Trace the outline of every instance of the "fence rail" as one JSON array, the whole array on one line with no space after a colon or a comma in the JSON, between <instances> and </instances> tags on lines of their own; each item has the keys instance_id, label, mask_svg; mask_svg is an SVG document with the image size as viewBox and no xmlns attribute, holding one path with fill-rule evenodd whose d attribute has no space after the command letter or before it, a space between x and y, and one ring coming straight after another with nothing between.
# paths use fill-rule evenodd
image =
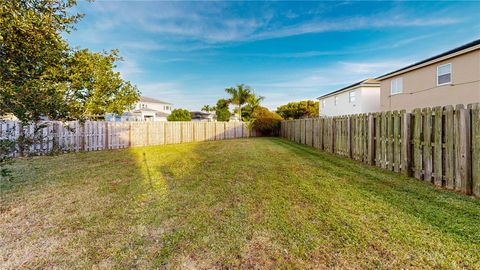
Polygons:
<instances>
[{"instance_id":1,"label":"fence rail","mask_svg":"<svg viewBox=\"0 0 480 270\"><path fill-rule=\"evenodd\" d=\"M377 113L283 121L281 126L280 136L299 143L309 145L322 150L351 158L365 163L408 175L449 189L480 196L480 104L471 104L466 107L462 105L417 109L410 113L403 111L393 111Z\"/></svg>"},{"instance_id":2,"label":"fence rail","mask_svg":"<svg viewBox=\"0 0 480 270\"><path fill-rule=\"evenodd\" d=\"M44 154L54 150L67 151L91 151L126 148L128 147L184 143L189 142L219 140L252 137L260 135L254 130L248 130L244 122L123 122L89 121L82 123L75 121L65 123L53 121L44 122L34 125L23 126L17 121L0 121L0 139L5 139L13 141L17 141L21 136L33 138L33 143L29 144L29 149L21 149L18 145L13 155L20 156L27 153Z\"/></svg>"}]
</instances>

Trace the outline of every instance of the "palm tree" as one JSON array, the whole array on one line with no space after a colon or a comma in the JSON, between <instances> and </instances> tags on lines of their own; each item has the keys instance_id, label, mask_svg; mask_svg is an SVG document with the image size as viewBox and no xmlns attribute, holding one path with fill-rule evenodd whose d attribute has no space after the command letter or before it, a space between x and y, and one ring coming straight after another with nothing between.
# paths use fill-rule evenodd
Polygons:
<instances>
[{"instance_id":1,"label":"palm tree","mask_svg":"<svg viewBox=\"0 0 480 270\"><path fill-rule=\"evenodd\" d=\"M252 110L260 106L261 101L262 101L266 98L263 96L258 96L258 97L254 94L253 94L247 99L247 103L252 109Z\"/></svg>"},{"instance_id":2,"label":"palm tree","mask_svg":"<svg viewBox=\"0 0 480 270\"><path fill-rule=\"evenodd\" d=\"M248 104L243 108L242 117L242 118L246 119L250 119L255 109L260 106L260 103L266 98L262 96L258 96L258 98L253 92L247 99L246 103Z\"/></svg>"},{"instance_id":3,"label":"palm tree","mask_svg":"<svg viewBox=\"0 0 480 270\"><path fill-rule=\"evenodd\" d=\"M238 115L240 120L242 119L241 114L242 116L241 111L242 107L252 95L252 89L248 86L243 85L245 84L240 84L235 87L231 87L224 90L232 97L228 100L237 107L236 111Z\"/></svg>"},{"instance_id":4,"label":"palm tree","mask_svg":"<svg viewBox=\"0 0 480 270\"><path fill-rule=\"evenodd\" d=\"M201 110L201 111L210 112L215 111L216 108L214 107L216 106L204 105Z\"/></svg>"}]
</instances>

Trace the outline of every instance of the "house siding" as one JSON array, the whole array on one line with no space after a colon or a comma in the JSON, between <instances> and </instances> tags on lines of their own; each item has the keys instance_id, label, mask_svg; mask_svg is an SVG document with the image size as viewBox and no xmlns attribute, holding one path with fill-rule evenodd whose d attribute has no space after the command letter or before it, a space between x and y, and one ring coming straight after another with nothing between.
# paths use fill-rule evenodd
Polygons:
<instances>
[{"instance_id":1,"label":"house siding","mask_svg":"<svg viewBox=\"0 0 480 270\"><path fill-rule=\"evenodd\" d=\"M426 107L441 106L453 104L466 104L480 102L480 49L473 51L440 61L408 72L384 79L380 79L381 96L380 97L381 110L385 111L405 109L409 111L415 108ZM452 84L437 86L437 67L450 62L452 66ZM403 93L392 95L390 93L391 81L399 77L403 78Z\"/></svg>"},{"instance_id":2,"label":"house siding","mask_svg":"<svg viewBox=\"0 0 480 270\"><path fill-rule=\"evenodd\" d=\"M380 110L380 87L373 87L371 86L367 87L363 86L350 90L342 92L323 98L319 98L320 114L322 116L333 116L353 114L366 113L371 112L375 112ZM354 103L350 103L349 98L349 93L355 91L356 93L356 99ZM338 98L338 103L336 106L334 103L335 96L339 97ZM324 99L326 103L325 107L322 107L322 102Z\"/></svg>"},{"instance_id":3,"label":"house siding","mask_svg":"<svg viewBox=\"0 0 480 270\"><path fill-rule=\"evenodd\" d=\"M171 112L172 104L162 103L144 102L140 101L136 104L135 105L135 109L137 110L142 109L142 105L145 105L145 108L152 109L157 111L166 113L170 114ZM171 109L166 109L166 107L170 108Z\"/></svg>"}]
</instances>

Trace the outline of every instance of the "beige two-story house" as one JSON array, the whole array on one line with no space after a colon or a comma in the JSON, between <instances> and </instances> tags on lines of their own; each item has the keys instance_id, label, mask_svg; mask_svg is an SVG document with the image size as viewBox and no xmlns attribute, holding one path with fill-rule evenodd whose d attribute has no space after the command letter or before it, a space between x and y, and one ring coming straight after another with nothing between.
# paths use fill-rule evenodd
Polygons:
<instances>
[{"instance_id":1,"label":"beige two-story house","mask_svg":"<svg viewBox=\"0 0 480 270\"><path fill-rule=\"evenodd\" d=\"M427 59L381 76L376 79L380 82L380 106L382 111L407 109L405 110L411 110L415 108L439 106L455 104L466 104L480 102L480 39Z\"/></svg>"}]
</instances>

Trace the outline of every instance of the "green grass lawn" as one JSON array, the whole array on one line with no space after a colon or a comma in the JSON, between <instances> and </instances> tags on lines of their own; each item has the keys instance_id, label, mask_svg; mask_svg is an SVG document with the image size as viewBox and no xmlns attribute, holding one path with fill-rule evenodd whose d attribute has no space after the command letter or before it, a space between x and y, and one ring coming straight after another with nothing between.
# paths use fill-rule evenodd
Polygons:
<instances>
[{"instance_id":1,"label":"green grass lawn","mask_svg":"<svg viewBox=\"0 0 480 270\"><path fill-rule=\"evenodd\" d=\"M177 269L250 268L448 268L480 269L480 200L438 189L429 184L322 152L277 138L258 138L82 153L19 160L14 166L15 180L0 183L0 269L39 268L172 268Z\"/></svg>"}]
</instances>

